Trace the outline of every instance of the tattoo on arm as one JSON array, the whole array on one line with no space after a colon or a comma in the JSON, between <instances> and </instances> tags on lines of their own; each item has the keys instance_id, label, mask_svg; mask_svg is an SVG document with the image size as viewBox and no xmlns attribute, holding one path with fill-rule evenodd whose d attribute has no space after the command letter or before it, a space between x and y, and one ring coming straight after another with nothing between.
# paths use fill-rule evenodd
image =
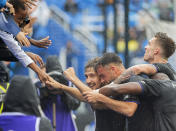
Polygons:
<instances>
[{"instance_id":1,"label":"tattoo on arm","mask_svg":"<svg viewBox=\"0 0 176 131\"><path fill-rule=\"evenodd\" d=\"M116 79L114 81L115 84L118 84L123 83L128 80L131 76L135 75L135 72L131 69L132 70L128 70L126 71L122 74Z\"/></svg>"}]
</instances>

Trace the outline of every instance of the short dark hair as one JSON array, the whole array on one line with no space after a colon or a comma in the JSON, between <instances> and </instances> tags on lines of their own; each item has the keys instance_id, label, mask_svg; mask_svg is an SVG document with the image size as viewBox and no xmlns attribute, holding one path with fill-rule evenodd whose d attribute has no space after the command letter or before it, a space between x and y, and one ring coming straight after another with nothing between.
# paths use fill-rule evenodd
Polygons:
<instances>
[{"instance_id":1,"label":"short dark hair","mask_svg":"<svg viewBox=\"0 0 176 131\"><path fill-rule=\"evenodd\" d=\"M85 66L85 70L88 68L95 68L95 66L98 62L100 58L101 57L95 57L97 58L92 58L94 59L89 60Z\"/></svg>"},{"instance_id":2,"label":"short dark hair","mask_svg":"<svg viewBox=\"0 0 176 131\"><path fill-rule=\"evenodd\" d=\"M9 0L9 3L12 4L15 10L15 12L18 12L20 8L21 9L25 10L26 9L25 2L22 0Z\"/></svg>"},{"instance_id":3,"label":"short dark hair","mask_svg":"<svg viewBox=\"0 0 176 131\"><path fill-rule=\"evenodd\" d=\"M158 42L157 42L163 50L164 51L163 54L165 58L169 58L175 51L175 47L176 49L175 43L172 38L169 37L166 33L158 32L155 34L155 37Z\"/></svg>"},{"instance_id":4,"label":"short dark hair","mask_svg":"<svg viewBox=\"0 0 176 131\"><path fill-rule=\"evenodd\" d=\"M108 65L112 63L119 65L123 64L122 63L122 61L118 55L114 53L104 53L103 55L98 62L95 67L95 71L97 71L98 66L104 66Z\"/></svg>"}]
</instances>

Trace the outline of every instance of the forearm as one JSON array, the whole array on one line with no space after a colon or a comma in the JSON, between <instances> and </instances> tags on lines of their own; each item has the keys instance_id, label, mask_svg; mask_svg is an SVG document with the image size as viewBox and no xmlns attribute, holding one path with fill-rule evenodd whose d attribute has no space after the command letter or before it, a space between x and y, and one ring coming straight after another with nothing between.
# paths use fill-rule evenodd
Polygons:
<instances>
[{"instance_id":1,"label":"forearm","mask_svg":"<svg viewBox=\"0 0 176 131\"><path fill-rule=\"evenodd\" d=\"M8 48L12 53L23 65L23 66L27 67L29 64L33 63L33 61L21 48L18 44L18 43L13 37L13 36L2 31L0 31L0 36L4 42L8 47Z\"/></svg>"},{"instance_id":2,"label":"forearm","mask_svg":"<svg viewBox=\"0 0 176 131\"><path fill-rule=\"evenodd\" d=\"M80 92L77 88L65 86L66 85L62 85L62 88L61 89L66 92L70 94L72 96L76 98L81 101L85 101L85 100Z\"/></svg>"},{"instance_id":3,"label":"forearm","mask_svg":"<svg viewBox=\"0 0 176 131\"><path fill-rule=\"evenodd\" d=\"M12 5L10 3L6 2L6 6L10 8Z\"/></svg>"},{"instance_id":4,"label":"forearm","mask_svg":"<svg viewBox=\"0 0 176 131\"><path fill-rule=\"evenodd\" d=\"M28 36L27 37L31 44L35 46L36 40L33 39Z\"/></svg>"},{"instance_id":5,"label":"forearm","mask_svg":"<svg viewBox=\"0 0 176 131\"><path fill-rule=\"evenodd\" d=\"M140 85L138 84L140 83L134 82L128 82L130 83L120 84L112 84L108 85L105 87L103 87L99 89L99 93L100 93L107 96L116 96L124 94L140 94L142 91L142 89Z\"/></svg>"},{"instance_id":6,"label":"forearm","mask_svg":"<svg viewBox=\"0 0 176 131\"><path fill-rule=\"evenodd\" d=\"M72 81L74 85L78 88L81 93L83 93L87 91L91 91L93 89L90 88L82 82L79 78L75 77L74 78Z\"/></svg>"},{"instance_id":7,"label":"forearm","mask_svg":"<svg viewBox=\"0 0 176 131\"><path fill-rule=\"evenodd\" d=\"M114 83L119 84L124 82L130 78L131 76L136 75L142 74L151 75L155 74L157 71L156 67L154 65L150 64L139 64L141 65L136 65L129 68L121 75L114 81Z\"/></svg>"},{"instance_id":8,"label":"forearm","mask_svg":"<svg viewBox=\"0 0 176 131\"><path fill-rule=\"evenodd\" d=\"M33 62L29 64L28 67L34 71L35 73L39 74L42 70Z\"/></svg>"},{"instance_id":9,"label":"forearm","mask_svg":"<svg viewBox=\"0 0 176 131\"><path fill-rule=\"evenodd\" d=\"M134 72L135 72L136 75L143 73L147 75L152 75L156 73L157 73L157 71L156 67L152 64L139 64L141 65L137 65L133 67L132 67Z\"/></svg>"},{"instance_id":10,"label":"forearm","mask_svg":"<svg viewBox=\"0 0 176 131\"><path fill-rule=\"evenodd\" d=\"M90 103L93 109L97 109L101 110L104 109L108 109L105 104L98 102L93 104L91 103Z\"/></svg>"},{"instance_id":11,"label":"forearm","mask_svg":"<svg viewBox=\"0 0 176 131\"><path fill-rule=\"evenodd\" d=\"M99 98L99 102L102 102L107 107L110 109L111 109L117 112L125 115L129 117L131 117L133 115L137 108L137 104L133 102L127 102L115 100L108 97L102 95L100 99Z\"/></svg>"},{"instance_id":12,"label":"forearm","mask_svg":"<svg viewBox=\"0 0 176 131\"><path fill-rule=\"evenodd\" d=\"M118 91L116 89L116 92L113 92L114 88L110 87L103 87L99 89L99 93L104 95L107 96L117 96L118 95Z\"/></svg>"}]
</instances>

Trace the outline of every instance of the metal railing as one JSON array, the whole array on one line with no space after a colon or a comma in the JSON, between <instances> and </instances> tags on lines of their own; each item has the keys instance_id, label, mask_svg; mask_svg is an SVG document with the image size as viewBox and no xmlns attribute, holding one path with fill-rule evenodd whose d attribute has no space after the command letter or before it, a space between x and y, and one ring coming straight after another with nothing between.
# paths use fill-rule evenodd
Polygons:
<instances>
[{"instance_id":1,"label":"metal railing","mask_svg":"<svg viewBox=\"0 0 176 131\"><path fill-rule=\"evenodd\" d=\"M82 43L87 49L93 53L97 53L96 40L92 35L90 32L86 32L82 27L71 30L70 25L71 22L67 14L63 11L57 7L53 5L51 7L50 5L51 17L53 19L64 28L64 30L68 31L68 32L72 33L75 38L76 39L82 42Z\"/></svg>"}]
</instances>

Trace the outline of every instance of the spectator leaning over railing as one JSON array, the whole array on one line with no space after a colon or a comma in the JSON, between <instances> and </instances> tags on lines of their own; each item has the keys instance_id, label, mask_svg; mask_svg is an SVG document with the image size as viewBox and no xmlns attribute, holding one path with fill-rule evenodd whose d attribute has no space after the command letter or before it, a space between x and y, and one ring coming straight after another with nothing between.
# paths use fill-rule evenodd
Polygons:
<instances>
[{"instance_id":1,"label":"spectator leaning over railing","mask_svg":"<svg viewBox=\"0 0 176 131\"><path fill-rule=\"evenodd\" d=\"M20 0L12 0L8 1L13 5L14 8L16 13L14 17L7 13L5 13L1 12L0 17L1 21L0 22L0 36L3 41L8 47L8 48L14 55L25 67L29 67L30 68L37 73L38 76L41 81L44 82L48 79L48 75L44 72L33 62L31 58L27 56L18 44L18 42L12 37L15 36L16 36L17 40L20 41L21 41L21 40L17 38L22 38L22 41L21 43L27 43L27 46L30 46L30 42L28 40L25 36L23 32L20 32L20 30L16 23L19 25L23 24L24 20L25 20L26 16L28 16L27 8L24 1ZM52 42L48 40L49 45ZM19 33L22 37L18 37ZM18 35L15 35L16 34Z\"/></svg>"}]
</instances>

